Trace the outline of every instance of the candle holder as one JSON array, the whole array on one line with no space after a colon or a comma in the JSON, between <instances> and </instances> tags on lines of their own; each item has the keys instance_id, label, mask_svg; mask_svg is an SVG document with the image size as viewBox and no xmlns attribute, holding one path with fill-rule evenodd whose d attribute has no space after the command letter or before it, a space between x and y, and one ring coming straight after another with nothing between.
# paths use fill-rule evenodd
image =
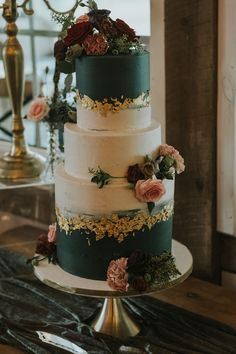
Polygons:
<instances>
[{"instance_id":1,"label":"candle holder","mask_svg":"<svg viewBox=\"0 0 236 354\"><path fill-rule=\"evenodd\" d=\"M45 160L41 155L31 152L28 148L24 136L24 129L21 112L24 90L24 58L22 48L16 36L17 36L18 29L16 23L18 16L18 8L22 8L26 15L32 15L34 10L27 7L30 0L25 0L21 5L17 5L16 0L5 0L3 5L1 7L3 10L3 17L7 23L5 31L8 37L3 47L3 60L7 85L12 111L12 144L9 152L0 157L0 180L15 180L38 177L43 172ZM74 12L81 2L81 0L76 0L74 6L69 10L64 12L60 12L53 9L48 0L43 0L50 11L59 14L69 14L70 12Z\"/></svg>"}]
</instances>

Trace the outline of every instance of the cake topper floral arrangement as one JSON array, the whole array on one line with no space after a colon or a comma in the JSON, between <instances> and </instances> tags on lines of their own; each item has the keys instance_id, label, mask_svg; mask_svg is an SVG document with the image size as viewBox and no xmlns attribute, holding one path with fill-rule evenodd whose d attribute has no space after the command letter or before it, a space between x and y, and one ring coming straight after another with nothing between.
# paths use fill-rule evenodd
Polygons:
<instances>
[{"instance_id":1,"label":"cake topper floral arrangement","mask_svg":"<svg viewBox=\"0 0 236 354\"><path fill-rule=\"evenodd\" d=\"M55 43L54 54L58 62L62 64L60 67L63 72L63 65L65 70L68 70L68 66L64 65L66 63L73 63L75 58L81 55L104 55L109 54L113 55L124 54L134 54L143 52L143 45L140 43L139 38L133 29L124 21L120 19L113 20L110 16L110 11L105 9L99 9L95 1L90 0L85 3L80 3L80 6L88 8L88 12L76 19L70 21L69 26L61 34L61 38Z\"/></svg>"}]
</instances>

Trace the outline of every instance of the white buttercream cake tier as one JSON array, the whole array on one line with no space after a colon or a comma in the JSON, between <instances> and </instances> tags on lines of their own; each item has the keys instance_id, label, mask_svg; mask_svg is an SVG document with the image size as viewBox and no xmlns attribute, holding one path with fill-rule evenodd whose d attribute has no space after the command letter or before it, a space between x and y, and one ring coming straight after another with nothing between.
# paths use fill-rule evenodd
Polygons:
<instances>
[{"instance_id":1,"label":"white buttercream cake tier","mask_svg":"<svg viewBox=\"0 0 236 354\"><path fill-rule=\"evenodd\" d=\"M93 111L82 107L80 103L77 103L77 123L79 127L83 129L98 130L120 130L120 131L128 129L141 129L149 127L151 124L151 107L130 108L115 113L111 111L105 116L98 111Z\"/></svg>"},{"instance_id":2,"label":"white buttercream cake tier","mask_svg":"<svg viewBox=\"0 0 236 354\"><path fill-rule=\"evenodd\" d=\"M127 180L112 180L111 183L99 189L97 185L93 183L88 179L76 178L67 174L64 169L63 163L57 167L55 175L55 185L56 205L62 213L70 217L82 214L88 214L93 216L108 215L115 213L126 211L141 210L148 213L147 204L139 201L135 196L134 190L129 189ZM165 195L155 204L158 205L164 205L174 200L174 180L169 180L165 179L163 181L166 191Z\"/></svg>"},{"instance_id":3,"label":"white buttercream cake tier","mask_svg":"<svg viewBox=\"0 0 236 354\"><path fill-rule=\"evenodd\" d=\"M149 155L156 159L158 146L161 144L161 128L160 123L152 120L152 124L149 128L133 130L111 131L92 131L79 128L76 124L68 123L65 126L64 136L65 158L65 169L68 174L75 177L86 178L91 177L89 169L96 169L99 167L106 172L115 177L126 177L128 166L135 164L144 162L145 155Z\"/></svg>"}]
</instances>

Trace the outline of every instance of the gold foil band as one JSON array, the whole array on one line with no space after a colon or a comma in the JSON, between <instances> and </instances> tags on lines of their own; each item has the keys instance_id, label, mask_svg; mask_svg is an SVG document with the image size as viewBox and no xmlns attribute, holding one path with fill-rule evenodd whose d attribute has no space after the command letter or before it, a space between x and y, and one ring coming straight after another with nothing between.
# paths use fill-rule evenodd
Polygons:
<instances>
[{"instance_id":1,"label":"gold foil band","mask_svg":"<svg viewBox=\"0 0 236 354\"><path fill-rule=\"evenodd\" d=\"M121 110L130 109L137 109L149 106L150 102L150 97L148 92L146 92L142 93L139 97L133 99L129 98L124 98L123 95L120 99L116 98L109 98L111 99L106 98L101 101L91 99L89 96L85 95L80 95L78 91L77 97L77 101L80 102L81 106L85 108L95 112L99 112L101 115L106 117L109 112L117 113L121 111Z\"/></svg>"},{"instance_id":2,"label":"gold foil band","mask_svg":"<svg viewBox=\"0 0 236 354\"><path fill-rule=\"evenodd\" d=\"M118 242L122 242L124 238L131 234L141 230L144 231L145 226L150 229L157 223L162 221L166 221L170 218L173 213L173 202L170 202L158 213L156 215L152 215L144 213L137 214L133 217L127 216L120 216L117 214L112 214L111 217L102 217L99 219L92 218L85 215L79 215L75 217L69 217L62 214L58 208L56 208L56 213L58 222L60 229L65 231L67 235L76 230L81 230L88 234L94 232L96 236L97 241L101 239L105 236L110 237L114 237Z\"/></svg>"}]
</instances>

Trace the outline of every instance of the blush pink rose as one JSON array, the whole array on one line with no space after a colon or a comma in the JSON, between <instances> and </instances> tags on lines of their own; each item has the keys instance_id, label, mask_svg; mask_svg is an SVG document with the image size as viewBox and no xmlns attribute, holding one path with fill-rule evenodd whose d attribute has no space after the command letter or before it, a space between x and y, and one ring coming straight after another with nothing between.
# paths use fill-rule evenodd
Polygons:
<instances>
[{"instance_id":1,"label":"blush pink rose","mask_svg":"<svg viewBox=\"0 0 236 354\"><path fill-rule=\"evenodd\" d=\"M135 186L135 191L136 197L139 201L144 202L154 202L159 200L166 192L165 187L162 181L157 179L148 179L146 180L138 180Z\"/></svg>"},{"instance_id":2,"label":"blush pink rose","mask_svg":"<svg viewBox=\"0 0 236 354\"><path fill-rule=\"evenodd\" d=\"M90 19L88 15L86 14L80 16L76 19L75 23L79 23L86 22L90 21Z\"/></svg>"},{"instance_id":3,"label":"blush pink rose","mask_svg":"<svg viewBox=\"0 0 236 354\"><path fill-rule=\"evenodd\" d=\"M49 107L44 97L39 97L41 98L36 98L30 105L27 115L27 118L30 120L37 122L41 120L47 115L49 111Z\"/></svg>"},{"instance_id":4,"label":"blush pink rose","mask_svg":"<svg viewBox=\"0 0 236 354\"><path fill-rule=\"evenodd\" d=\"M48 240L48 242L51 243L55 243L56 241L56 223L55 223L51 225L49 225L48 236L47 234Z\"/></svg>"},{"instance_id":5,"label":"blush pink rose","mask_svg":"<svg viewBox=\"0 0 236 354\"><path fill-rule=\"evenodd\" d=\"M128 281L128 275L126 271L128 258L121 258L116 260L112 260L109 265L107 272L107 281L109 286L113 289L117 291L123 292L127 291L129 286Z\"/></svg>"}]
</instances>

